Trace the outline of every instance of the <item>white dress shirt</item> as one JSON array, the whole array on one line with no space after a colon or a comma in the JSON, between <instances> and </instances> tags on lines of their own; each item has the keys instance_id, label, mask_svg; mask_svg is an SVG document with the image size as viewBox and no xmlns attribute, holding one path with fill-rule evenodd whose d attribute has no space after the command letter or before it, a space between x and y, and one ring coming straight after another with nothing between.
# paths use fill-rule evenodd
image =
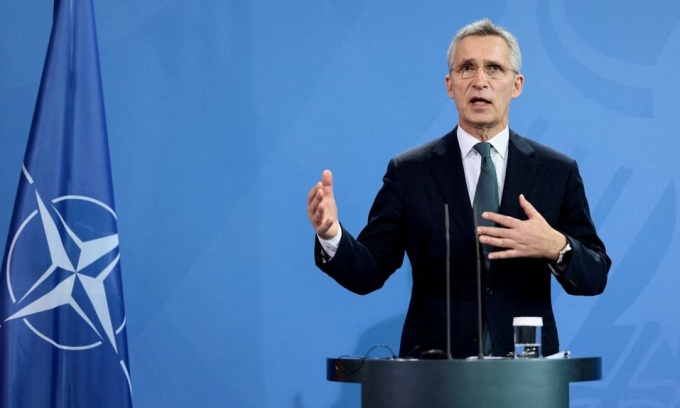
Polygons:
<instances>
[{"instance_id":1,"label":"white dress shirt","mask_svg":"<svg viewBox=\"0 0 680 408\"><path fill-rule=\"evenodd\" d=\"M481 154L473 146L481 141L458 127L457 134L457 138L460 148L468 191L471 205L473 204L475 192L481 169ZM509 137L509 128L507 127L499 133L495 135L487 141L492 146L491 151L491 158L495 166L498 186L498 194L499 200L502 196L507 165Z\"/></svg>"}]
</instances>

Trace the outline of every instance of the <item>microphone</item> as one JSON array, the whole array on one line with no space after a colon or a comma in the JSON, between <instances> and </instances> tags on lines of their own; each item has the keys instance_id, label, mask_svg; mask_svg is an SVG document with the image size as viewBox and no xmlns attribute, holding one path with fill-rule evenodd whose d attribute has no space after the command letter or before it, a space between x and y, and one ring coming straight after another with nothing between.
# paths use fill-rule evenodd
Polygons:
<instances>
[{"instance_id":1,"label":"microphone","mask_svg":"<svg viewBox=\"0 0 680 408\"><path fill-rule=\"evenodd\" d=\"M447 338L447 349L444 351L437 349L433 349L425 351L420 354L420 359L452 359L451 350L451 305L450 282L450 236L449 217L448 204L445 202L444 209L446 253L446 262L445 266L446 278L446 316L447 320L446 324Z\"/></svg>"},{"instance_id":2,"label":"microphone","mask_svg":"<svg viewBox=\"0 0 680 408\"><path fill-rule=\"evenodd\" d=\"M477 318L478 328L478 359L484 359L483 346L483 334L482 311L481 277L481 264L480 245L477 230L478 226L477 217L477 209L475 204L473 204L473 219L475 240L476 256L477 291L477 298L478 314Z\"/></svg>"}]
</instances>

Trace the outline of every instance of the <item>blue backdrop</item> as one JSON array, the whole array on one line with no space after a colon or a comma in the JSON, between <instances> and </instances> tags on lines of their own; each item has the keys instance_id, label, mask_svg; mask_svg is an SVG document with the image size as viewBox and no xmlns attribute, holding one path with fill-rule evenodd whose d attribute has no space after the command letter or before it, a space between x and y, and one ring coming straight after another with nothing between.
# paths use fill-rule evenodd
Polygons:
<instances>
[{"instance_id":1,"label":"blue backdrop","mask_svg":"<svg viewBox=\"0 0 680 408\"><path fill-rule=\"evenodd\" d=\"M523 50L524 94L512 103L510 127L572 156L579 162L596 224L614 263L606 293L596 298L570 297L555 289L555 307L563 346L577 356L603 356L603 381L572 385L573 407L680 407L680 300L678 205L676 186L680 177L679 138L680 3L674 0L656 2L500 0L482 2L357 0L248 1L100 0L95 2L119 231L134 401L137 407L358 407L360 387L325 381L325 357L363 353L379 342L396 349L411 287L408 267L395 274L381 291L362 297L347 292L313 266L313 233L306 216L306 194L325 168L333 169L341 220L350 231L360 232L390 156L446 133L457 123L455 107L445 94L446 50L458 27L485 16L513 31ZM52 1L0 1L0 245L4 246L45 55L52 16Z\"/></svg>"}]
</instances>

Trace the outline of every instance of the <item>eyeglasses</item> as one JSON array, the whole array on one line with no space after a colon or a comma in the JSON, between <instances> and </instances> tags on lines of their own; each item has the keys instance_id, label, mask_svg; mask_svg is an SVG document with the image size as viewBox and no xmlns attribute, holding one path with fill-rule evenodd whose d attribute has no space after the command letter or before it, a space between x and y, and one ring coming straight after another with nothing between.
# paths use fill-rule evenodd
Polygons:
<instances>
[{"instance_id":1,"label":"eyeglasses","mask_svg":"<svg viewBox=\"0 0 680 408\"><path fill-rule=\"evenodd\" d=\"M506 68L500 65L496 64L488 64L483 67L483 71L489 79L504 79L510 71L518 75L518 72L510 68ZM454 68L453 72L461 78L464 79L468 79L476 76L477 72L480 67L475 65L469 64L463 64L458 67Z\"/></svg>"}]
</instances>

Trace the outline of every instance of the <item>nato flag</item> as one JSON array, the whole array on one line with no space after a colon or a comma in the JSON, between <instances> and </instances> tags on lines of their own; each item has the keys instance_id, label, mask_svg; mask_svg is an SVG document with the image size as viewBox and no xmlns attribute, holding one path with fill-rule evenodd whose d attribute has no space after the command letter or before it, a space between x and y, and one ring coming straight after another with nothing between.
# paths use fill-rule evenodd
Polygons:
<instances>
[{"instance_id":1,"label":"nato flag","mask_svg":"<svg viewBox=\"0 0 680 408\"><path fill-rule=\"evenodd\" d=\"M56 0L51 35L18 188L0 276L0 407L128 407L132 406L116 215L114 204L95 24L92 0Z\"/></svg>"}]
</instances>

